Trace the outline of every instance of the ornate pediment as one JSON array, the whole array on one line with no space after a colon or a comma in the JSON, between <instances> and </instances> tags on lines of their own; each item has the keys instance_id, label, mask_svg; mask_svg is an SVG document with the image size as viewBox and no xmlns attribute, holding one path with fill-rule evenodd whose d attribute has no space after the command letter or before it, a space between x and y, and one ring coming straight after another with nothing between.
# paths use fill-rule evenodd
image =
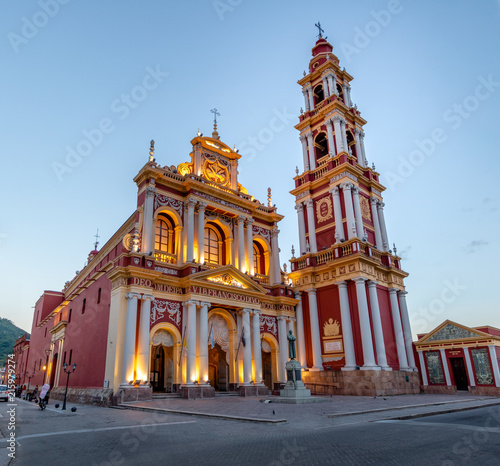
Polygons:
<instances>
[{"instance_id":1,"label":"ornate pediment","mask_svg":"<svg viewBox=\"0 0 500 466\"><path fill-rule=\"evenodd\" d=\"M228 286L232 286L244 289L248 287L240 281L236 279L231 275L227 273L223 274L209 277L207 277L207 280L213 282L223 284Z\"/></svg>"},{"instance_id":2,"label":"ornate pediment","mask_svg":"<svg viewBox=\"0 0 500 466\"><path fill-rule=\"evenodd\" d=\"M200 272L189 277L200 284L200 280L217 284L249 291L258 292L266 294L268 292L247 275L242 273L232 265L227 265L206 271Z\"/></svg>"},{"instance_id":3,"label":"ornate pediment","mask_svg":"<svg viewBox=\"0 0 500 466\"><path fill-rule=\"evenodd\" d=\"M451 340L463 339L468 338L481 338L486 335L482 332L478 331L447 321L435 330L424 337L421 341L429 342Z\"/></svg>"}]
</instances>

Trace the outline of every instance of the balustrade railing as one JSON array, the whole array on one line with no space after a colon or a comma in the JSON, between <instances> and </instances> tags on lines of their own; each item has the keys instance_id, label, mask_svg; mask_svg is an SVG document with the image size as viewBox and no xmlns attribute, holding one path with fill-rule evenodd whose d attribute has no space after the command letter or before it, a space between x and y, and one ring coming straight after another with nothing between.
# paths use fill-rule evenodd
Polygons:
<instances>
[{"instance_id":1,"label":"balustrade railing","mask_svg":"<svg viewBox=\"0 0 500 466\"><path fill-rule=\"evenodd\" d=\"M169 264L176 264L177 260L177 259L176 255L160 251L156 251L154 257L155 255L155 260L161 262Z\"/></svg>"}]
</instances>

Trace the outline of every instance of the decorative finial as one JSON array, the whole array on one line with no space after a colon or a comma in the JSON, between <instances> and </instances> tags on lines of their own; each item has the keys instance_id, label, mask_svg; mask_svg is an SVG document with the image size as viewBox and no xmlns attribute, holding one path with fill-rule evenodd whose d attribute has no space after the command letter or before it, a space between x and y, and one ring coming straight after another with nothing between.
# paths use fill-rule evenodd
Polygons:
<instances>
[{"instance_id":1,"label":"decorative finial","mask_svg":"<svg viewBox=\"0 0 500 466\"><path fill-rule=\"evenodd\" d=\"M338 244L340 241L340 236L338 232L336 230L335 235L335 244Z\"/></svg>"},{"instance_id":2,"label":"decorative finial","mask_svg":"<svg viewBox=\"0 0 500 466\"><path fill-rule=\"evenodd\" d=\"M200 129L198 129L197 134L198 137L201 137L202 136L202 132L201 134Z\"/></svg>"},{"instance_id":3,"label":"decorative finial","mask_svg":"<svg viewBox=\"0 0 500 466\"><path fill-rule=\"evenodd\" d=\"M306 240L306 251L309 252L310 252L310 245L309 240Z\"/></svg>"},{"instance_id":4,"label":"decorative finial","mask_svg":"<svg viewBox=\"0 0 500 466\"><path fill-rule=\"evenodd\" d=\"M132 251L137 253L138 251L139 253L139 236L138 223L136 223L133 236L133 242Z\"/></svg>"},{"instance_id":5,"label":"decorative finial","mask_svg":"<svg viewBox=\"0 0 500 466\"><path fill-rule=\"evenodd\" d=\"M268 201L268 207L272 207L273 206L272 204L272 200L271 189L269 186L268 191L267 199Z\"/></svg>"},{"instance_id":6,"label":"decorative finial","mask_svg":"<svg viewBox=\"0 0 500 466\"><path fill-rule=\"evenodd\" d=\"M303 115L304 111L302 107L300 109L300 114Z\"/></svg>"},{"instance_id":7,"label":"decorative finial","mask_svg":"<svg viewBox=\"0 0 500 466\"><path fill-rule=\"evenodd\" d=\"M376 170L375 165L376 164L372 163L372 170L375 171Z\"/></svg>"},{"instance_id":8,"label":"decorative finial","mask_svg":"<svg viewBox=\"0 0 500 466\"><path fill-rule=\"evenodd\" d=\"M304 78L306 76L306 72L304 69L303 74Z\"/></svg>"},{"instance_id":9,"label":"decorative finial","mask_svg":"<svg viewBox=\"0 0 500 466\"><path fill-rule=\"evenodd\" d=\"M214 130L212 134L212 137L215 139L219 139L219 135L217 131L217 116L221 116L221 115L216 108L212 109L209 111L214 114Z\"/></svg>"},{"instance_id":10,"label":"decorative finial","mask_svg":"<svg viewBox=\"0 0 500 466\"><path fill-rule=\"evenodd\" d=\"M395 243L393 243L393 249L395 256L397 253L397 249Z\"/></svg>"},{"instance_id":11,"label":"decorative finial","mask_svg":"<svg viewBox=\"0 0 500 466\"><path fill-rule=\"evenodd\" d=\"M295 258L294 253L295 255L295 250L293 245L292 244L291 250L292 258Z\"/></svg>"},{"instance_id":12,"label":"decorative finial","mask_svg":"<svg viewBox=\"0 0 500 466\"><path fill-rule=\"evenodd\" d=\"M367 231L365 227L363 230L363 236L362 241L366 242L368 238L367 233Z\"/></svg>"},{"instance_id":13,"label":"decorative finial","mask_svg":"<svg viewBox=\"0 0 500 466\"><path fill-rule=\"evenodd\" d=\"M155 162L154 152L155 148L154 147L155 142L156 141L152 140L150 142L149 160L150 164L152 162Z\"/></svg>"},{"instance_id":14,"label":"decorative finial","mask_svg":"<svg viewBox=\"0 0 500 466\"><path fill-rule=\"evenodd\" d=\"M295 170L297 177L299 175L299 171L298 166L296 166L296 170Z\"/></svg>"},{"instance_id":15,"label":"decorative finial","mask_svg":"<svg viewBox=\"0 0 500 466\"><path fill-rule=\"evenodd\" d=\"M97 239L96 240L94 244L94 250L97 250L98 244L99 246L99 241L97 240L101 237L98 234L98 230L99 232L98 228L97 231L96 235L93 236Z\"/></svg>"},{"instance_id":16,"label":"decorative finial","mask_svg":"<svg viewBox=\"0 0 500 466\"><path fill-rule=\"evenodd\" d=\"M319 32L318 35L318 39L322 38L322 33L324 33L324 31L321 27L319 20L317 24L315 24L315 27L317 27Z\"/></svg>"},{"instance_id":17,"label":"decorative finial","mask_svg":"<svg viewBox=\"0 0 500 466\"><path fill-rule=\"evenodd\" d=\"M285 276L287 273L287 265L285 262L283 265L283 269Z\"/></svg>"},{"instance_id":18,"label":"decorative finial","mask_svg":"<svg viewBox=\"0 0 500 466\"><path fill-rule=\"evenodd\" d=\"M352 226L352 231L354 236L356 236L357 235L355 223L353 221Z\"/></svg>"}]
</instances>

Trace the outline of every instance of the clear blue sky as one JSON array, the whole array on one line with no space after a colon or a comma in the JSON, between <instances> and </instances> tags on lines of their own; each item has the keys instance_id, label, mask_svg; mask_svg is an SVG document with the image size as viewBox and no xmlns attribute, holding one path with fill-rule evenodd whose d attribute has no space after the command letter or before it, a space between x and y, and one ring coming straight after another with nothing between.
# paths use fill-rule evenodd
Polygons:
<instances>
[{"instance_id":1,"label":"clear blue sky","mask_svg":"<svg viewBox=\"0 0 500 466\"><path fill-rule=\"evenodd\" d=\"M500 1L300 1L201 0L185 2L129 1L26 0L22 2L3 2L0 23L0 57L2 170L0 232L1 315L30 332L33 306L44 290L58 290L81 269L92 246L97 227L103 244L136 208L136 188L132 179L147 159L150 138L156 141L156 160L165 166L187 161L191 139L199 128L206 134L211 132L211 107L220 109L219 130L223 142L242 148L239 181L256 197L264 202L269 185L280 213L286 216L280 227L281 262L288 260L292 243L297 247L297 222L291 190L296 166L301 164L301 146L294 125L303 100L297 81L307 67L316 37L315 22L320 21L342 64L353 75L352 98L367 121L365 142L368 161L374 162L388 191L384 194L389 237L404 257L403 266L411 275L406 282L413 332L429 331L447 318L472 326L489 324L500 327L496 274L499 257L498 169L500 81ZM67 165L67 153L77 148L87 154ZM270 121L279 113L284 125L270 132ZM138 88L153 69L146 93ZM258 150L249 151L252 139L257 138ZM106 131L100 138L94 130L101 125ZM434 146L425 140L435 136ZM61 172L63 164L72 171Z\"/></svg>"}]
</instances>

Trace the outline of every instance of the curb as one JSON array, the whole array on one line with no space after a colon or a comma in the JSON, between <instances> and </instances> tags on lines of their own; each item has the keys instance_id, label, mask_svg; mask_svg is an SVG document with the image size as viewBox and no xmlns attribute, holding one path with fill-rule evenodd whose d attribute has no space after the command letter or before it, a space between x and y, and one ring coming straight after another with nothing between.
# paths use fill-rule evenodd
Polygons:
<instances>
[{"instance_id":1,"label":"curb","mask_svg":"<svg viewBox=\"0 0 500 466\"><path fill-rule=\"evenodd\" d=\"M457 403L472 402L477 400L459 400L453 401L414 405L408 405L404 406L383 408L363 411L329 414L327 418L334 418L346 416L358 415L405 409L412 409L424 407L438 406L448 404ZM463 407L452 408L448 410L404 416L392 419L404 419L413 417L417 417L436 414L456 412L484 407L492 406L500 404L500 400L495 402L479 405Z\"/></svg>"},{"instance_id":2,"label":"curb","mask_svg":"<svg viewBox=\"0 0 500 466\"><path fill-rule=\"evenodd\" d=\"M249 422L258 423L279 424L289 422L285 419L263 419L246 417L227 415L208 413L195 412L175 410L160 408L153 408L137 406L131 406L120 404L114 407L120 409L125 409L141 411L148 412L159 412L167 414L174 414L195 416L219 419L224 420L231 420Z\"/></svg>"}]
</instances>

